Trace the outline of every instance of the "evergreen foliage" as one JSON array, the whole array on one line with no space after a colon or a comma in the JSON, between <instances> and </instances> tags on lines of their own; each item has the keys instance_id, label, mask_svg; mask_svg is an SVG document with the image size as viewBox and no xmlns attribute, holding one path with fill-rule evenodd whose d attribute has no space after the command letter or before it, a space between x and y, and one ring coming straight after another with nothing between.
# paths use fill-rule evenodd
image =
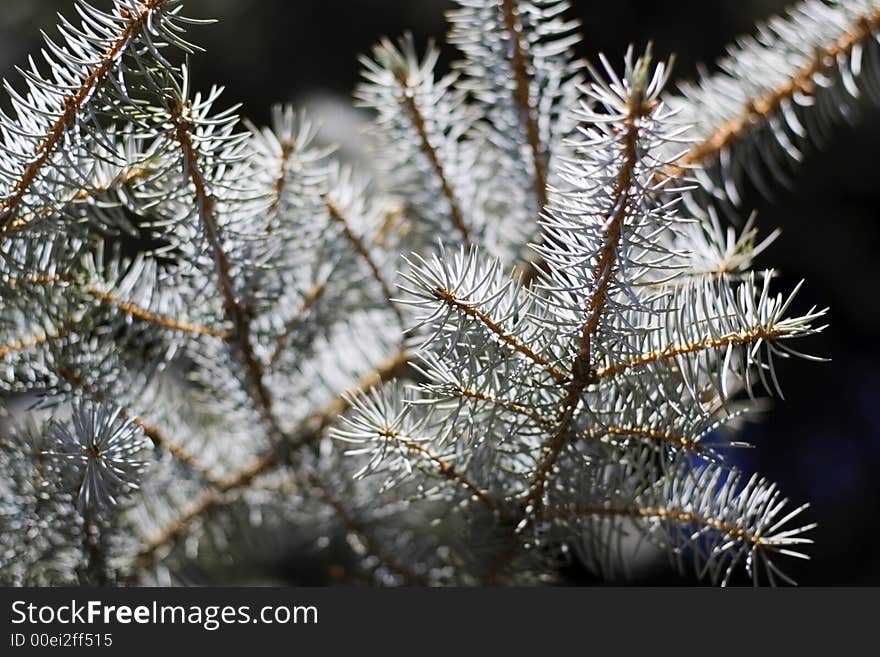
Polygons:
<instances>
[{"instance_id":1,"label":"evergreen foliage","mask_svg":"<svg viewBox=\"0 0 880 657\"><path fill-rule=\"evenodd\" d=\"M871 0L806 0L737 44L715 72L672 89L670 64L630 50L621 68L601 57L597 68L576 59L577 29L561 0L457 0L449 38L462 57L448 74L437 71L438 49L420 55L411 38L383 42L366 58L356 102L373 112L378 143L374 171L357 171L320 144L316 123L289 107L276 107L268 128L241 121L216 88L196 93L182 55L195 54L181 0L114 0L106 10L76 0L77 23L61 20L58 39L46 38L42 64L30 59L22 86L6 83L12 110L0 118L0 380L4 410L0 443L0 581L11 585L228 583L228 569L325 549L375 584L464 585L553 582L561 564L574 558L608 578L627 572L633 538L659 546L679 568L724 585L742 568L755 583L785 583L784 559L803 556L812 526L804 506L791 506L773 483L730 466L739 418L758 407L761 394L781 395L778 361L810 349L808 337L822 330L824 309L798 310L797 290L776 290L774 271L754 271L754 260L777 236L760 237L739 193L746 177L770 194L813 143L829 139L835 122L853 117L860 99L880 97L880 4Z\"/></svg>"}]
</instances>

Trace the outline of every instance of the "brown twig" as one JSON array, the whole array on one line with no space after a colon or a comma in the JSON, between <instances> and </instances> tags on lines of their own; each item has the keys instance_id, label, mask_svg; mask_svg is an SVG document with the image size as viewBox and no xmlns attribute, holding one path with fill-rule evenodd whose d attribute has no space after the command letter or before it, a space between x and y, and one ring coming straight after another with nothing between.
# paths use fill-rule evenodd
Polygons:
<instances>
[{"instance_id":1,"label":"brown twig","mask_svg":"<svg viewBox=\"0 0 880 657\"><path fill-rule=\"evenodd\" d=\"M87 294L95 296L103 302L114 307L120 311L142 321L167 329L195 335L215 337L224 340L232 338L230 331L196 325L181 321L146 310L130 302L120 299L113 294L92 286L88 286L82 289Z\"/></svg>"},{"instance_id":2,"label":"brown twig","mask_svg":"<svg viewBox=\"0 0 880 657\"><path fill-rule=\"evenodd\" d=\"M255 353L251 339L250 319L239 301L230 269L230 264L222 243L221 230L217 219L214 199L208 188L207 183L202 173L198 154L193 143L191 122L184 116L184 107L179 104L172 109L171 118L175 127L175 136L180 145L187 164L187 171L195 192L195 200L200 208L201 226L212 252L216 270L219 290L223 299L226 318L233 327L231 340L235 345L237 354L249 383L248 391L255 405L256 410L274 445L280 446L288 441L274 414L272 397L264 381L263 367Z\"/></svg>"},{"instance_id":3,"label":"brown twig","mask_svg":"<svg viewBox=\"0 0 880 657\"><path fill-rule=\"evenodd\" d=\"M458 386L452 389L452 393L455 395L480 401L485 401L499 407L530 419L539 425L550 426L555 426L555 420L541 415L525 406L490 394L468 388Z\"/></svg>"},{"instance_id":4,"label":"brown twig","mask_svg":"<svg viewBox=\"0 0 880 657\"><path fill-rule=\"evenodd\" d=\"M101 302L113 307L122 312L142 321L167 329L195 335L210 336L226 340L231 337L231 332L197 325L152 312L93 285L86 285L77 289L81 293L95 297ZM8 287L13 288L24 285L76 285L76 280L71 277L56 275L45 275L39 274L20 279L11 278L4 281Z\"/></svg>"},{"instance_id":5,"label":"brown twig","mask_svg":"<svg viewBox=\"0 0 880 657\"><path fill-rule=\"evenodd\" d=\"M400 102L406 110L420 139L421 150L428 159L438 178L444 196L449 203L452 223L461 235L462 239L465 243L470 243L471 238L469 229L465 221L461 207L455 195L444 167L440 160L436 149L431 142L427 130L425 120L410 90L408 82L405 77L398 78L402 91Z\"/></svg>"},{"instance_id":6,"label":"brown twig","mask_svg":"<svg viewBox=\"0 0 880 657\"><path fill-rule=\"evenodd\" d=\"M156 171L152 168L143 166L135 166L122 172L111 180L105 183L100 183L92 187L82 189L61 202L64 207L93 198L100 194L116 189L150 176ZM57 210L53 207L44 207L20 216L4 230L0 231L0 237L8 237L27 227L33 220L42 219L52 216Z\"/></svg>"},{"instance_id":7,"label":"brown twig","mask_svg":"<svg viewBox=\"0 0 880 657\"><path fill-rule=\"evenodd\" d=\"M600 379L612 376L662 360L674 359L680 356L704 351L721 349L730 346L736 346L755 343L759 340L774 340L785 336L787 332L777 329L758 328L715 338L708 338L704 340L686 344L672 345L661 350L650 352L633 357L627 361L613 364L596 370L595 378Z\"/></svg>"},{"instance_id":8,"label":"brown twig","mask_svg":"<svg viewBox=\"0 0 880 657\"><path fill-rule=\"evenodd\" d=\"M603 246L599 259L594 268L594 286L586 312L586 318L581 331L578 352L571 366L572 376L567 382L556 429L542 447L540 457L530 481L527 494L522 504L522 521L518 523L511 545L502 553L489 570L488 580L491 584L508 568L518 552L520 536L541 513L547 483L563 450L573 436L572 426L585 388L596 379L591 360L591 340L599 325L606 304L608 291L629 207L628 201L638 159L639 118L649 111L637 91L636 97L630 101L628 115L624 120L626 133L623 138L624 163L617 177L613 196L612 213L607 219Z\"/></svg>"},{"instance_id":9,"label":"brown twig","mask_svg":"<svg viewBox=\"0 0 880 657\"><path fill-rule=\"evenodd\" d=\"M547 168L545 151L541 143L537 122L536 111L532 104L528 46L525 40L516 0L502 0L501 4L504 17L504 23L511 45L511 62L513 77L516 83L514 99L519 109L531 153L535 179L535 191L540 211L547 205Z\"/></svg>"},{"instance_id":10,"label":"brown twig","mask_svg":"<svg viewBox=\"0 0 880 657\"><path fill-rule=\"evenodd\" d=\"M286 185L286 181L290 158L294 152L294 143L284 139L281 143L281 155L278 175L273 185L274 191L273 200L268 209L269 216L271 216L277 213L283 198Z\"/></svg>"},{"instance_id":11,"label":"brown twig","mask_svg":"<svg viewBox=\"0 0 880 657\"><path fill-rule=\"evenodd\" d=\"M155 562L161 549L176 542L190 527L195 521L223 504L226 493L249 487L255 479L271 470L276 463L277 456L273 453L255 462L232 477L220 481L217 486L205 492L189 507L179 515L141 549L134 561L136 568L144 568Z\"/></svg>"},{"instance_id":12,"label":"brown twig","mask_svg":"<svg viewBox=\"0 0 880 657\"><path fill-rule=\"evenodd\" d=\"M679 509L649 506L645 507L635 506L586 506L577 508L576 513L582 516L586 515L603 516L630 517L636 519L670 519L685 524L690 524L717 530L734 539L760 548L764 543L760 534L751 532L739 526L717 518L703 517L695 513Z\"/></svg>"},{"instance_id":13,"label":"brown twig","mask_svg":"<svg viewBox=\"0 0 880 657\"><path fill-rule=\"evenodd\" d=\"M468 316L478 320L496 337L535 364L546 370L557 383L564 383L569 380L569 376L551 364L546 358L535 352L527 345L515 337L507 333L492 317L473 306L460 300L450 291L441 287L437 287L432 291L435 298L445 303L450 307Z\"/></svg>"},{"instance_id":14,"label":"brown twig","mask_svg":"<svg viewBox=\"0 0 880 657\"><path fill-rule=\"evenodd\" d=\"M386 428L382 436L423 457L429 461L437 468L440 475L460 484L491 511L498 511L498 506L495 500L485 491L452 464L437 456L425 447L414 441L405 439L401 433L390 428Z\"/></svg>"},{"instance_id":15,"label":"brown twig","mask_svg":"<svg viewBox=\"0 0 880 657\"><path fill-rule=\"evenodd\" d=\"M589 432L588 436L592 438L599 438L607 436L613 436L627 438L640 438L660 444L675 445L693 453L700 454L705 451L704 447L697 442L685 436L677 435L648 428L612 425L595 429Z\"/></svg>"},{"instance_id":16,"label":"brown twig","mask_svg":"<svg viewBox=\"0 0 880 657\"><path fill-rule=\"evenodd\" d=\"M166 451L188 468L207 484L213 487L219 487L219 481L198 462L195 456L186 451L183 447L173 441L160 429L156 426L148 423L140 417L133 417L132 422L144 431L145 435L149 438L155 447Z\"/></svg>"}]
</instances>

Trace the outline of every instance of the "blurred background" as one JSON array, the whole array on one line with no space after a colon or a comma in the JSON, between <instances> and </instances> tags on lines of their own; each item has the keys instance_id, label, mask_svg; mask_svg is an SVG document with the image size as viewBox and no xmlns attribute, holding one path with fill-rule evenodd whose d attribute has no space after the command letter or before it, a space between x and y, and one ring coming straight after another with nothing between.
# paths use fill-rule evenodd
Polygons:
<instances>
[{"instance_id":1,"label":"blurred background","mask_svg":"<svg viewBox=\"0 0 880 657\"><path fill-rule=\"evenodd\" d=\"M777 482L796 505L808 500L813 507L803 516L818 523L809 563L786 563L787 571L803 585L880 585L880 433L880 271L880 110L867 107L856 126L841 126L832 141L810 155L795 177L793 189L779 189L771 202L754 194L745 203L757 209L765 235L778 225L784 233L758 264L782 269L781 290L807 279L800 304L831 306L831 329L810 341L808 351L833 359L827 364L782 362L780 376L786 395L746 428L743 437L756 447L733 454L734 461ZM377 39L411 30L422 47L432 38L442 45L445 34L444 15L452 3L442 0L186 0L187 16L221 19L219 24L192 29L191 37L208 51L191 59L196 87L225 84L227 103L242 102L242 114L259 123L267 122L271 104L287 100L310 108L337 141L357 143L359 119L349 100L359 75L358 55L368 52ZM630 42L641 48L652 39L657 56L677 55L674 79L693 78L699 62L711 65L729 43L790 3L783 0L680 0L669 2L572 0L571 15L582 20L584 39L580 53L593 61L599 51L618 62ZM72 16L72 0L0 0L0 74L14 80L12 68L40 49L39 30L53 32L56 10ZM638 568L631 584L689 584L662 562ZM575 564L565 571L565 580L574 584L594 583L592 577ZM275 576L301 582L293 562L283 560ZM452 49L444 46L444 67L456 56Z\"/></svg>"}]
</instances>

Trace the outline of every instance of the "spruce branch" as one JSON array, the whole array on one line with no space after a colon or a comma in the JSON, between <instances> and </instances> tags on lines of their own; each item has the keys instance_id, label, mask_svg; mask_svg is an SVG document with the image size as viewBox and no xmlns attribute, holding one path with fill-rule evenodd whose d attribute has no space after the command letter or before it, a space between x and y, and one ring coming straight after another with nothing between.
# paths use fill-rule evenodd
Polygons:
<instances>
[{"instance_id":1,"label":"spruce branch","mask_svg":"<svg viewBox=\"0 0 880 657\"><path fill-rule=\"evenodd\" d=\"M412 35L407 35L397 47L387 38L374 48L373 59L362 58L364 81L355 92L360 104L377 111L377 121L387 139L383 147L393 161L399 162L401 169L388 172L403 192L409 191L412 196L410 203L425 220L439 226L443 225L442 217L448 218L448 224L466 244L472 242L476 228L464 214L463 203L470 203L471 185L462 176L469 166L473 154L469 145L463 138L472 119L462 96L454 87L455 75L435 80L434 69L439 54L432 44L422 60L417 54ZM426 193L435 188L447 207L442 211L436 207L438 201ZM398 139L404 134L413 139Z\"/></svg>"},{"instance_id":2,"label":"spruce branch","mask_svg":"<svg viewBox=\"0 0 880 657\"><path fill-rule=\"evenodd\" d=\"M579 506L572 510L575 516L601 522L612 521L611 531L621 531L621 520L635 520L646 528L650 539L664 547L673 549L669 556L682 568L681 558L686 549L694 553L694 567L697 575L724 585L729 583L737 566L743 564L755 584L763 574L773 585L779 582L794 583L774 563L773 558L778 555L807 559L798 549L812 542L805 534L816 527L812 523L793 528L789 526L809 505L787 509L788 500L783 498L774 485L755 475L744 483L740 471L709 465L693 469L685 467L657 488L640 494L647 504L621 505L611 499L591 506ZM666 501L657 504L658 498Z\"/></svg>"},{"instance_id":3,"label":"spruce branch","mask_svg":"<svg viewBox=\"0 0 880 657\"><path fill-rule=\"evenodd\" d=\"M374 387L393 380L403 376L410 365L412 354L402 351L391 356L382 363L375 369L365 374L356 382L355 386L339 395L323 409L313 415L304 422L292 441L293 451L297 451L303 447L316 443L324 435L324 431L334 423L350 406L350 400L359 394L369 390Z\"/></svg>"},{"instance_id":4,"label":"spruce branch","mask_svg":"<svg viewBox=\"0 0 880 657\"><path fill-rule=\"evenodd\" d=\"M284 198L291 159L295 152L296 146L294 142L288 139L285 139L280 142L281 149L278 176L273 184L274 192L274 196L268 209L269 213L274 215L278 212Z\"/></svg>"},{"instance_id":5,"label":"spruce branch","mask_svg":"<svg viewBox=\"0 0 880 657\"><path fill-rule=\"evenodd\" d=\"M564 157L574 126L570 113L578 104L583 64L574 56L573 47L578 43L577 22L565 19L568 2L556 0L461 0L449 16L451 27L449 41L461 50L464 59L456 65L463 74L457 85L472 99L480 117L473 128L474 140L480 140L488 176L482 184L485 194L500 211L494 220L508 232L520 230L524 241L533 239L543 210L547 204L550 186L557 186L554 162ZM530 283L544 267L540 257L525 250L515 250L517 258L521 263L524 283Z\"/></svg>"},{"instance_id":6,"label":"spruce branch","mask_svg":"<svg viewBox=\"0 0 880 657\"><path fill-rule=\"evenodd\" d=\"M459 299L449 290L442 287L437 287L432 290L432 294L444 304L465 316L476 320L489 332L504 343L536 365L546 370L553 379L558 382L564 382L570 379L567 375L551 364L546 358L535 352L526 344L513 335L508 334L490 315Z\"/></svg>"},{"instance_id":7,"label":"spruce branch","mask_svg":"<svg viewBox=\"0 0 880 657\"><path fill-rule=\"evenodd\" d=\"M112 293L92 286L88 286L82 289L85 294L95 297L101 302L113 307L122 313L129 315L138 320L153 324L162 328L198 336L206 336L218 338L222 340L229 340L232 336L230 331L195 325L168 317L164 317L158 314L142 308L130 302L122 300Z\"/></svg>"},{"instance_id":8,"label":"spruce branch","mask_svg":"<svg viewBox=\"0 0 880 657\"><path fill-rule=\"evenodd\" d=\"M649 352L632 358L627 362L615 364L596 370L595 375L596 379L616 375L628 370L645 366L664 359L673 360L679 357L711 350L722 351L729 347L753 344L763 341L771 341L792 335L783 329L769 330L758 329L714 338L708 338L701 342L673 345L658 351Z\"/></svg>"},{"instance_id":9,"label":"spruce branch","mask_svg":"<svg viewBox=\"0 0 880 657\"><path fill-rule=\"evenodd\" d=\"M639 72L632 94L628 100L627 114L624 120L623 152L624 162L615 182L610 204L616 208L613 215L607 217L601 250L593 272L594 287L590 293L590 298L586 311L586 319L581 330L578 355L571 368L571 372L589 372L592 366L591 341L597 330L606 306L614 267L618 260L620 246L624 231L624 225L630 205L630 196L634 181L634 174L639 161L638 144L640 127L638 121L650 113L653 102L646 103L643 97L650 54L646 56L643 65L644 70ZM580 381L572 380L569 399L578 398L589 380L595 377L595 372L583 375Z\"/></svg>"},{"instance_id":10,"label":"spruce branch","mask_svg":"<svg viewBox=\"0 0 880 657\"><path fill-rule=\"evenodd\" d=\"M529 484L529 492L523 504L525 517L517 526L518 532L526 528L528 517L540 517L547 481L566 443L572 439L572 426L577 408L581 402L584 391L597 377L592 364L591 343L599 327L607 302L614 266L618 262L620 245L624 231L624 223L630 211L630 196L639 159L640 120L649 114L657 105L650 96L646 97L650 60L649 52L635 66L626 103L627 109L622 128L623 132L621 147L623 154L623 163L616 178L610 200L614 212L602 222L607 225L602 236L603 241L593 273L594 288L590 291L585 320L580 331L577 353L570 368L572 376L567 385L559 415L557 429L542 447L541 455Z\"/></svg>"},{"instance_id":11,"label":"spruce branch","mask_svg":"<svg viewBox=\"0 0 880 657\"><path fill-rule=\"evenodd\" d=\"M462 386L453 383L450 385L438 385L435 390L439 393L446 393L454 396L488 403L499 408L522 416L538 424L546 426L552 426L555 422L552 418L543 416L520 404L496 396L482 391Z\"/></svg>"},{"instance_id":12,"label":"spruce branch","mask_svg":"<svg viewBox=\"0 0 880 657\"><path fill-rule=\"evenodd\" d=\"M63 486L68 481L77 491L76 509L81 517L81 542L83 553L80 578L91 584L106 585L110 580L106 552L106 534L112 529L112 517L125 498L138 489L141 476L147 465L143 458L145 444L142 432L130 421L122 418L122 409L112 404L75 403L72 409L72 427L56 421L50 424L45 457L56 469Z\"/></svg>"},{"instance_id":13,"label":"spruce branch","mask_svg":"<svg viewBox=\"0 0 880 657\"><path fill-rule=\"evenodd\" d=\"M383 585L551 582L562 556L573 554L596 572L613 576L624 561L623 539L634 531L699 576L726 585L742 565L756 583L790 581L774 563L781 556L801 557L811 525L788 526L806 507L791 509L770 481L744 477L726 461L742 417L759 407L758 392L780 393L779 359L806 356L790 345L823 330L824 309L795 312L797 291L778 294L775 271L752 271L779 231L759 239L753 216L739 230L728 226L714 200L735 200L743 171L760 182L765 167L780 180L805 143L827 136L829 123L853 115L857 95L876 96L879 15L875 0L807 1L739 43L717 74L668 94L669 65L627 52L621 71L601 55L599 69L579 63L571 51L579 39L565 0L458 0L449 40L463 55L450 74L439 71L437 47L418 54L412 38L381 42L365 60L356 102L373 110L376 142L369 180L344 164L310 119L289 106L274 106L270 126L238 125L237 108L214 110L221 90L191 95L189 68L175 68L163 54L166 44L189 53L179 0L115 0L107 13L78 0L82 26L61 20L62 44L47 41L48 78L31 63L25 95L9 87L14 115L0 117L0 376L5 392L36 399L0 438L0 579L19 584L215 582L236 561L345 540L364 574Z\"/></svg>"},{"instance_id":14,"label":"spruce branch","mask_svg":"<svg viewBox=\"0 0 880 657\"><path fill-rule=\"evenodd\" d=\"M606 436L615 438L639 438L660 444L666 443L696 454L705 454L705 448L697 441L687 436L668 433L645 427L619 426L613 425L592 430L587 435L592 438L605 438Z\"/></svg>"},{"instance_id":15,"label":"spruce branch","mask_svg":"<svg viewBox=\"0 0 880 657\"><path fill-rule=\"evenodd\" d=\"M76 64L69 61L70 53L47 40L50 50L55 57L54 63L60 67L70 69L78 83L73 89L60 85L51 85L41 95L45 98L57 98L60 102L45 134L32 153L27 156L25 165L0 202L0 214L3 218L0 237L6 237L9 231L19 231L27 221L27 217L18 217L16 213L29 190L49 163L54 153L86 107L122 64L123 54L133 49L129 46L143 33L145 40L150 43L145 31L160 30L168 35L168 30L160 27L164 11L175 12L172 5L179 4L172 0L146 0L133 9L127 8L123 2L116 5L117 16L108 21L106 15L84 4L82 14L87 30L79 33L72 25L66 35L72 50L88 53L103 43L109 43L104 52L96 54L94 63L85 75L81 74ZM31 84L39 88L41 79L36 71L24 74ZM30 102L18 97L22 107L30 107ZM177 43L184 43L177 37Z\"/></svg>"},{"instance_id":16,"label":"spruce branch","mask_svg":"<svg viewBox=\"0 0 880 657\"><path fill-rule=\"evenodd\" d=\"M763 25L758 36L741 39L720 63L720 71L711 75L703 71L697 81L682 85L679 92L664 99L679 112L682 120L693 125L687 136L690 148L660 173L665 176L696 178L702 191L739 206L744 175L766 196L772 196L773 183L790 184L789 164L800 162L809 143L822 143L835 123L852 120L859 110L858 103L863 97L875 104L879 101L874 89L877 73L872 62L877 46L876 35L880 26L880 12L873 1L833 0L829 2L803 2ZM695 207L704 215L706 200L697 196Z\"/></svg>"},{"instance_id":17,"label":"spruce branch","mask_svg":"<svg viewBox=\"0 0 880 657\"><path fill-rule=\"evenodd\" d=\"M664 63L652 68L649 55L637 60L628 52L621 78L603 57L604 75L592 69L591 100L580 112L582 141L572 144L578 158L560 164L556 175L568 185L554 193L547 207L541 254L547 266L535 285L523 289L498 263L474 250L413 257L403 275L403 303L420 311L409 331L421 339L418 395L391 386L356 397L332 436L356 446L346 453L363 463L359 475L378 474L383 491L455 468L455 480L467 479L465 499L476 489L485 492L502 519L504 536L482 570L482 582L497 583L539 559L527 548L542 544L549 527L566 546L581 522L576 514L560 521L558 511L604 495L620 495L615 503L600 506L618 520L586 529L588 540L610 546L624 516L646 521L646 536L654 536L657 524L687 536L685 527L696 525L720 535L723 549L713 537L707 559L711 576L739 559L733 546L764 560L762 535L733 518L734 476L729 489L717 483L722 444L702 440L742 414L730 401L741 388L753 394L751 378L759 377L768 391L779 388L772 358L794 353L781 343L821 331L813 325L825 312L813 309L800 317L786 317L795 295L770 295L771 271L759 277L747 270L755 254L769 242L757 243L750 223L740 235L721 230L718 222L701 224L678 214L674 196L685 193L656 178L675 158L665 151L683 134L661 96L670 69ZM717 505L698 513L687 508L682 490L699 496L689 479L694 470L708 500L718 491ZM426 489L452 506L462 503L455 487ZM743 495L763 513L764 484ZM665 547L675 554L681 544L676 533ZM769 579L779 578L774 566L765 566ZM611 565L607 553L597 564Z\"/></svg>"},{"instance_id":18,"label":"spruce branch","mask_svg":"<svg viewBox=\"0 0 880 657\"><path fill-rule=\"evenodd\" d=\"M108 399L109 395L101 390L93 383L84 378L83 373L65 370L60 375L72 388L82 392L85 398L99 405L114 403L121 419L140 429L156 448L167 452L202 480L210 485L215 486L217 482L210 473L200 465L196 456L187 452L183 447L169 438L167 433L132 412L123 406Z\"/></svg>"},{"instance_id":19,"label":"spruce branch","mask_svg":"<svg viewBox=\"0 0 880 657\"><path fill-rule=\"evenodd\" d=\"M9 278L2 282L8 288L12 290L27 285L43 286L56 285L74 290L78 293L93 298L102 303L136 319L166 329L192 335L216 337L227 341L231 336L229 331L196 325L170 317L164 316L139 306L133 302L122 299L115 294L90 284L83 285L74 278L69 276L42 274L34 274L22 279Z\"/></svg>"},{"instance_id":20,"label":"spruce branch","mask_svg":"<svg viewBox=\"0 0 880 657\"><path fill-rule=\"evenodd\" d=\"M269 453L233 474L219 481L213 479L207 480L211 488L172 520L154 537L148 542L135 559L134 570L145 568L159 558L161 551L184 536L191 526L209 513L224 506L230 498L230 494L249 488L260 478L287 464L278 450ZM286 450L286 454L294 454L320 440L326 428L348 408L353 397L383 382L396 378L409 363L409 355L402 353L391 358L375 371L365 375L356 387L342 394L324 409L302 423L302 427L290 440Z\"/></svg>"},{"instance_id":21,"label":"spruce branch","mask_svg":"<svg viewBox=\"0 0 880 657\"><path fill-rule=\"evenodd\" d=\"M57 213L61 213L77 204L91 201L107 193L121 190L128 186L144 180L157 173L158 169L138 164L123 170L108 180L98 182L88 188L84 187L62 201L58 207L43 207L22 215L1 233L0 237L11 237L19 231L27 227L34 221L50 218Z\"/></svg>"},{"instance_id":22,"label":"spruce branch","mask_svg":"<svg viewBox=\"0 0 880 657\"><path fill-rule=\"evenodd\" d=\"M27 190L51 156L54 150L84 104L93 93L95 88L103 84L131 39L145 24L150 15L162 6L168 0L149 0L142 4L140 12L134 15L124 15L128 20L118 37L108 48L93 71L86 76L81 86L73 95L66 97L59 117L51 127L45 140L39 144L34 161L26 167L6 198L0 201L0 214L8 215L3 227L4 233L14 223L9 216L18 206Z\"/></svg>"},{"instance_id":23,"label":"spruce branch","mask_svg":"<svg viewBox=\"0 0 880 657\"><path fill-rule=\"evenodd\" d=\"M272 397L264 382L262 365L255 353L250 335L251 331L249 318L239 299L232 276L229 260L223 246L220 228L215 211L215 204L200 166L199 156L192 137L193 123L185 114L186 109L181 102L172 106L170 117L174 125L176 138L180 144L187 167L188 174L193 187L203 231L212 253L216 268L218 287L222 296L226 317L233 328L232 338L249 382L249 390L259 415L275 445L280 446L286 442L286 436L279 425L274 414Z\"/></svg>"},{"instance_id":24,"label":"spruce branch","mask_svg":"<svg viewBox=\"0 0 880 657\"><path fill-rule=\"evenodd\" d=\"M468 496L472 496L493 513L499 510L495 500L452 461L431 447L432 439L420 435L420 429L430 424L430 414L417 419L411 405L395 409L395 397L400 397L400 391L395 390L390 396L374 389L367 392L349 396L349 404L355 413L353 418L344 420L346 427L334 431L334 436L349 443L370 445L366 450L375 451L370 463L355 476L361 476L369 472L374 473L386 468L393 471L402 465L402 476L409 475L417 464L425 461L431 474L447 479L463 488ZM355 449L349 453L356 454L361 450ZM415 465L411 463L411 458L417 461Z\"/></svg>"},{"instance_id":25,"label":"spruce branch","mask_svg":"<svg viewBox=\"0 0 880 657\"><path fill-rule=\"evenodd\" d=\"M0 358L4 358L17 352L33 349L54 340L61 340L67 337L72 332L69 330L63 330L57 332L29 338L22 339L0 347Z\"/></svg>"}]
</instances>

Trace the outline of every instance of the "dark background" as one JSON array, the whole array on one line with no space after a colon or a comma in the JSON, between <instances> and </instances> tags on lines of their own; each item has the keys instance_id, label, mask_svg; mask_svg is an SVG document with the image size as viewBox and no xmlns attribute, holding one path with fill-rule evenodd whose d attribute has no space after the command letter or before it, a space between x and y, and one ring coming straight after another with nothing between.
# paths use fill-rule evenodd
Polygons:
<instances>
[{"instance_id":1,"label":"dark background","mask_svg":"<svg viewBox=\"0 0 880 657\"><path fill-rule=\"evenodd\" d=\"M735 454L736 461L775 480L794 503L812 502L806 518L817 521L811 562L784 564L801 584L880 585L880 436L878 327L880 319L877 290L880 204L880 110L867 109L857 126L840 126L835 141L810 154L790 190L779 189L772 203L755 195L746 202L759 210L759 225L767 232L778 226L785 232L759 264L782 269L781 290L807 278L801 305L831 306L831 329L809 342L809 352L830 357L829 363L783 362L780 375L786 395L744 433L756 448ZM445 33L444 14L451 3L439 0L188 0L187 16L221 18L217 25L192 29L192 38L208 50L191 61L197 87L225 84L227 102L243 102L242 114L265 123L271 103L287 101L310 105L341 139L352 138L347 106L360 69L356 59L382 37L413 31L420 46L432 37L442 44ZM658 55L677 54L676 80L693 77L697 62L710 63L724 52L725 45L789 3L779 0L680 0L672 2L574 0L571 13L583 22L582 55L593 60L600 50L617 62L630 42L641 48L651 39ZM14 79L11 66L25 63L25 54L39 52L39 28L52 32L56 10L72 16L70 0L0 0L0 73ZM689 583L662 566L639 573L635 584ZM574 566L565 573L576 584L593 580ZM446 46L444 65L456 54Z\"/></svg>"}]
</instances>

